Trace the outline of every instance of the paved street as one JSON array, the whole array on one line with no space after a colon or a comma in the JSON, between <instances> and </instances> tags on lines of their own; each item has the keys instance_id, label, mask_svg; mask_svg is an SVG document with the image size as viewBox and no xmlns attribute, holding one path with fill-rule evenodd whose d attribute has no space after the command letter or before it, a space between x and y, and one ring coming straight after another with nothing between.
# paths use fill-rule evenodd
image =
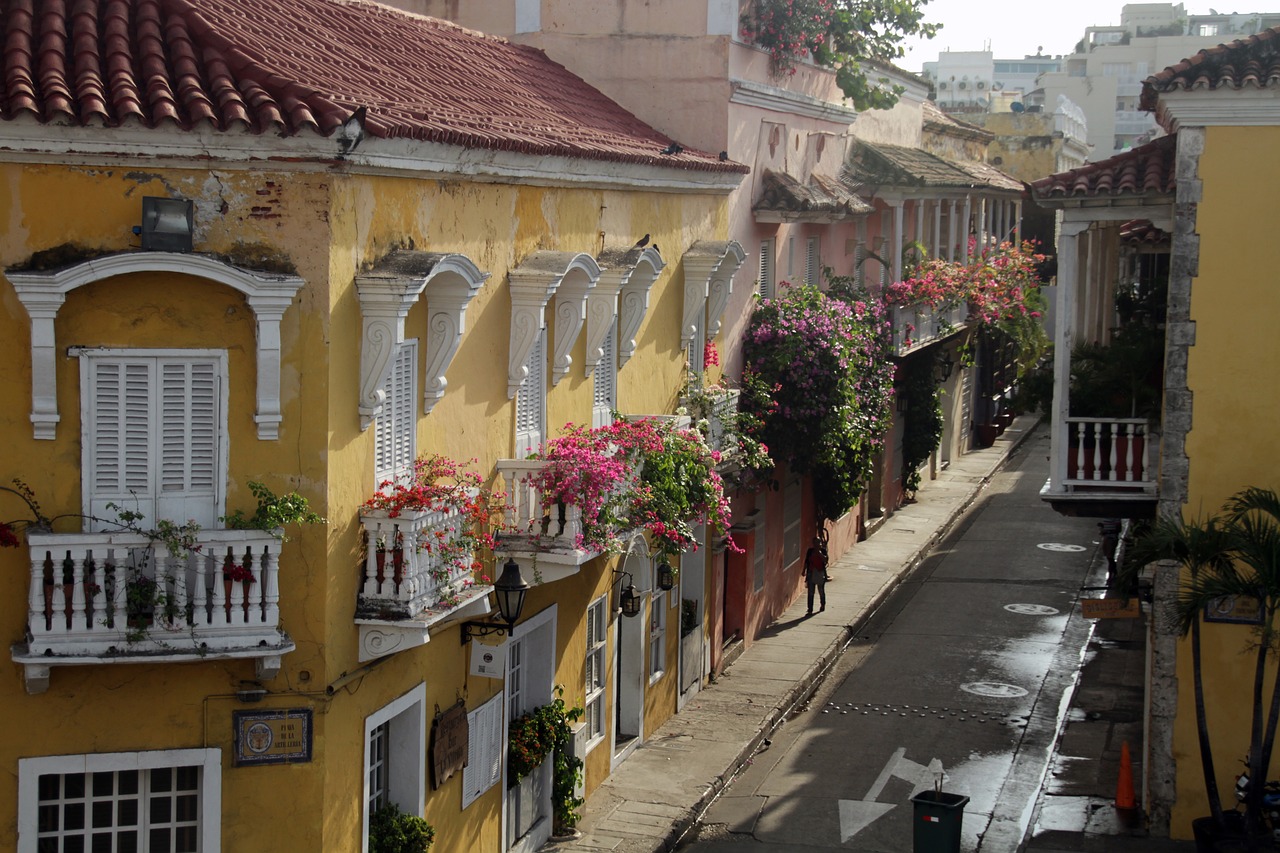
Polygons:
<instances>
[{"instance_id":1,"label":"paved street","mask_svg":"<svg viewBox=\"0 0 1280 853\"><path fill-rule=\"evenodd\" d=\"M1047 472L1043 441L1025 443L948 538L890 596L860 632L809 704L773 734L770 742L710 808L687 850L708 853L804 847L898 852L911 849L913 791L932 786L971 798L964 812L963 850L1002 853L1016 850L1027 828L1089 634L1089 623L1071 613L1081 586L1088 585L1097 550L1096 522L1058 516L1037 497ZM830 591L855 580L848 575L867 567L845 567L835 575ZM895 516L877 536L912 535ZM803 616L775 626L783 632L803 624Z\"/></svg>"}]
</instances>

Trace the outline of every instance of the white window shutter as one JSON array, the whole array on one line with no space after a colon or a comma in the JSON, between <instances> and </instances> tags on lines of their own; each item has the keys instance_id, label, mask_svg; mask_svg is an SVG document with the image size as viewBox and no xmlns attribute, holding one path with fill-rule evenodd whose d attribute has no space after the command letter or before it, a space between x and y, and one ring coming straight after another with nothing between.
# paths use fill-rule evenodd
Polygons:
<instances>
[{"instance_id":1,"label":"white window shutter","mask_svg":"<svg viewBox=\"0 0 1280 853\"><path fill-rule=\"evenodd\" d=\"M155 521L155 495L152 485L152 430L155 419L151 394L155 364L152 359L92 359L86 363L88 398L83 401L85 441L89 457L86 474L90 493L88 513L96 518L114 518L114 512L105 506L113 502L126 510L141 512L150 523Z\"/></svg>"},{"instance_id":2,"label":"white window shutter","mask_svg":"<svg viewBox=\"0 0 1280 853\"><path fill-rule=\"evenodd\" d=\"M542 444L544 432L546 383L545 376L545 330L543 330L531 350L526 366L528 371L517 392L516 399L516 458L523 458Z\"/></svg>"},{"instance_id":3,"label":"white window shutter","mask_svg":"<svg viewBox=\"0 0 1280 853\"><path fill-rule=\"evenodd\" d=\"M206 361L166 360L159 364L159 417L158 432L159 456L157 516L181 522L192 518L205 527L215 523L213 512L217 496L219 396L217 364Z\"/></svg>"},{"instance_id":4,"label":"white window shutter","mask_svg":"<svg viewBox=\"0 0 1280 853\"><path fill-rule=\"evenodd\" d=\"M498 695L468 714L468 760L463 772L462 808L466 808L501 779L504 749L506 742L505 724L502 713L502 693Z\"/></svg>"},{"instance_id":5,"label":"white window shutter","mask_svg":"<svg viewBox=\"0 0 1280 853\"><path fill-rule=\"evenodd\" d=\"M805 266L805 275L806 283L813 286L819 286L820 271L819 238L811 237L807 240Z\"/></svg>"},{"instance_id":6,"label":"white window shutter","mask_svg":"<svg viewBox=\"0 0 1280 853\"><path fill-rule=\"evenodd\" d=\"M608 332L602 345L603 355L599 364L593 372L593 428L605 426L612 422L612 413L617 408L616 393L616 375L617 371L616 348L616 322Z\"/></svg>"},{"instance_id":7,"label":"white window shutter","mask_svg":"<svg viewBox=\"0 0 1280 853\"><path fill-rule=\"evenodd\" d=\"M416 413L413 398L416 392L417 339L402 342L392 360L389 374L383 385L383 390L386 395L383 410L375 422L375 473L377 482L408 475L416 454Z\"/></svg>"},{"instance_id":8,"label":"white window shutter","mask_svg":"<svg viewBox=\"0 0 1280 853\"><path fill-rule=\"evenodd\" d=\"M760 247L758 281L759 295L765 299L772 299L775 293L774 266L774 239L770 238L762 241Z\"/></svg>"}]
</instances>

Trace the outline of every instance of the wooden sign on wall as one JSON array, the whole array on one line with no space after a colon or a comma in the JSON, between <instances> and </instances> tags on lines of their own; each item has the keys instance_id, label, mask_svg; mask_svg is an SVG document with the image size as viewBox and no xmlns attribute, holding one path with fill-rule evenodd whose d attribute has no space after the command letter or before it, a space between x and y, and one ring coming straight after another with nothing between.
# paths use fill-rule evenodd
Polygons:
<instances>
[{"instance_id":1,"label":"wooden sign on wall","mask_svg":"<svg viewBox=\"0 0 1280 853\"><path fill-rule=\"evenodd\" d=\"M459 702L435 716L431 732L430 749L433 790L440 788L455 772L464 768L467 763L469 740L468 718L464 700Z\"/></svg>"}]
</instances>

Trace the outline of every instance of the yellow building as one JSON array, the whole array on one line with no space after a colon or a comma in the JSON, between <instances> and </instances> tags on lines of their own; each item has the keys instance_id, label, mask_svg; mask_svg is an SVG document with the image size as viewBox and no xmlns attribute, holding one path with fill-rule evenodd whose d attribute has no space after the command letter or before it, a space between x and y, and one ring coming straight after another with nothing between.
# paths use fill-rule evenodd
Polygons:
<instances>
[{"instance_id":1,"label":"yellow building","mask_svg":"<svg viewBox=\"0 0 1280 853\"><path fill-rule=\"evenodd\" d=\"M0 568L12 585L0 612L13 663L0 699L0 849L82 849L100 836L147 851L362 850L371 813L389 802L435 826L435 851L535 850L550 832L547 768L508 788L505 722L552 699L555 684L586 713L575 738L588 792L676 709L682 684L703 678L702 640L681 641L683 610L705 625L703 554L685 560L676 589L663 591L643 536L619 559L578 548L570 518L550 546L508 532L485 562L489 578L512 556L534 585L509 636L462 623L492 624L490 585L409 550L401 564L379 567L377 543L448 529L451 519L360 512L377 485L429 452L464 461L509 498L510 522L544 515L527 486L526 452L571 423L673 411L686 378L687 347L719 322L743 250L727 238L726 200L746 168L695 149L664 154L670 141L534 49L370 4L287 0L249 10L232 0L154 5L137 0L64 19L61 4L36 2L33 15L11 9L2 26L17 58L0 117L0 167L8 216L0 234L1 480L29 484L40 512L12 490L0 493L0 521L52 519L52 531L28 526L19 547L0 549ZM223 516L255 513L251 482L304 497L328 523L271 531L223 528ZM640 618L617 615L624 582L642 596ZM120 510L143 518L122 530Z\"/></svg>"},{"instance_id":2,"label":"yellow building","mask_svg":"<svg viewBox=\"0 0 1280 853\"><path fill-rule=\"evenodd\" d=\"M1060 290L1051 477L1043 495L1061 511L1078 515L1202 519L1245 486L1277 489L1280 452L1273 435L1280 406L1268 383L1280 363L1280 343L1268 327L1280 304L1272 279L1280 254L1270 234L1270 189L1280 177L1274 155L1280 136L1275 68L1280 28L1202 52L1151 77L1144 84L1143 102L1170 135L1102 162L1033 183L1038 200L1062 210L1059 269ZM1142 790L1154 830L1191 838L1192 821L1209 813L1196 730L1189 642L1178 637L1169 619L1151 618L1147 737ZM1203 625L1204 691L1218 785L1227 794L1249 744L1254 633L1249 625L1216 623ZM1163 355L1155 364L1163 386L1144 402L1160 404L1148 414L1141 394L1124 402L1124 412L1081 409L1070 386L1072 346L1080 342L1106 344L1138 322L1131 308L1161 305L1155 328ZM1178 570L1162 568L1155 572L1152 613L1163 614L1178 595Z\"/></svg>"}]
</instances>

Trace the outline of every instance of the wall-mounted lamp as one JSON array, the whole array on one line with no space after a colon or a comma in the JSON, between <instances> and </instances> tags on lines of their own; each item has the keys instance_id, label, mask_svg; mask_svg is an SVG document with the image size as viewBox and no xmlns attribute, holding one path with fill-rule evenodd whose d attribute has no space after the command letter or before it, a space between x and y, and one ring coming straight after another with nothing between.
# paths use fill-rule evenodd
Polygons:
<instances>
[{"instance_id":1,"label":"wall-mounted lamp","mask_svg":"<svg viewBox=\"0 0 1280 853\"><path fill-rule=\"evenodd\" d=\"M628 618L638 616L642 608L643 597L632 581L632 577L630 573L615 569L613 573L622 575L626 580L626 585L620 588L618 603L621 613Z\"/></svg>"},{"instance_id":2,"label":"wall-mounted lamp","mask_svg":"<svg viewBox=\"0 0 1280 853\"><path fill-rule=\"evenodd\" d=\"M940 382L946 382L951 376L954 366L954 361L949 351L943 351L940 355L936 363L936 373Z\"/></svg>"},{"instance_id":3,"label":"wall-mounted lamp","mask_svg":"<svg viewBox=\"0 0 1280 853\"><path fill-rule=\"evenodd\" d=\"M140 230L141 243L143 250L191 252L193 248L193 216L194 208L192 200L161 197L144 197Z\"/></svg>"},{"instance_id":4,"label":"wall-mounted lamp","mask_svg":"<svg viewBox=\"0 0 1280 853\"><path fill-rule=\"evenodd\" d=\"M502 574L494 586L494 592L498 613L498 621L468 621L461 624L461 641L464 645L473 638L504 632L512 636L514 625L519 619L527 592L531 587L523 578L519 565L512 557L504 565Z\"/></svg>"},{"instance_id":5,"label":"wall-mounted lamp","mask_svg":"<svg viewBox=\"0 0 1280 853\"><path fill-rule=\"evenodd\" d=\"M675 585L675 573L669 561L664 557L657 566L656 581L658 588L664 591L669 591L673 589Z\"/></svg>"}]
</instances>

